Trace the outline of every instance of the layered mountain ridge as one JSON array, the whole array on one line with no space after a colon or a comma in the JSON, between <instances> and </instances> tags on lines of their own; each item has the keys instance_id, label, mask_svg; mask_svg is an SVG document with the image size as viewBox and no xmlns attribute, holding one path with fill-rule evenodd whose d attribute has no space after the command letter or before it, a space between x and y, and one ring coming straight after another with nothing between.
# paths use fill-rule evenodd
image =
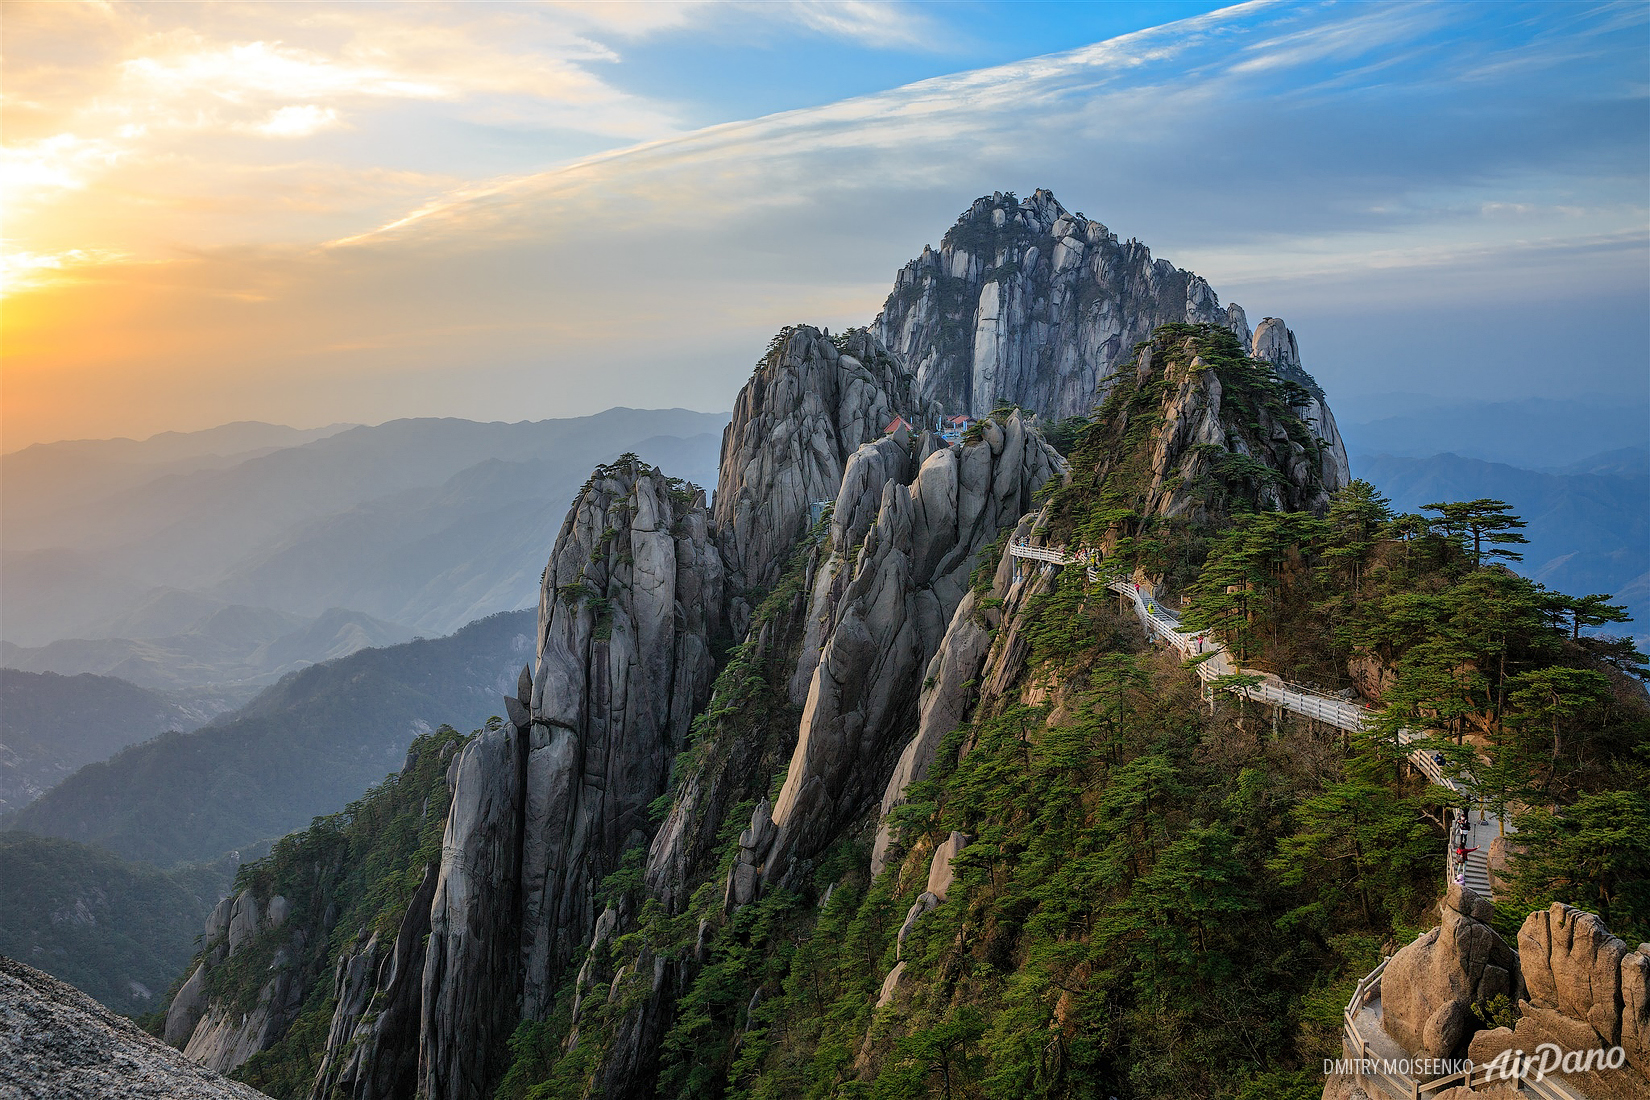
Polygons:
<instances>
[{"instance_id":1,"label":"layered mountain ridge","mask_svg":"<svg viewBox=\"0 0 1650 1100\"><path fill-rule=\"evenodd\" d=\"M1206 283L1063 208L1044 190L1023 203L1001 194L976 202L941 245L907 266L874 325L835 337L805 325L781 331L734 403L713 500L631 455L595 470L561 528L541 585L537 651L496 727L478 732L452 760L440 861L423 869L400 920L350 939L331 978L280 990L286 1020L327 1009L329 1026L306 1031L315 1100L341 1096L482 1100L540 1070L612 1096L648 1095L674 1054L668 1049L719 939L763 898L824 908L844 871L879 873L929 853L905 849L883 820L933 768L940 745L981 697L1018 697L1031 645L1021 611L1050 590L1046 574L1022 574L1003 546L1048 525L1043 499L1074 476L1042 431L1053 419L1086 416L1121 385L1168 396L1140 425L1161 445L1151 513L1162 523L1196 527L1241 490L1253 505L1321 511L1348 478L1346 457L1322 392L1303 370L1292 333L1271 317L1253 334L1240 307L1223 307ZM337 911L315 905L306 920L262 929L267 936L338 940ZM959 412L979 417L953 442L927 428ZM214 1068L232 1069L252 1051L218 1044ZM208 997L187 1043L223 1014ZM936 861L930 907L944 894L949 858ZM195 968L209 987L215 961L205 952ZM279 1020L263 1049L283 1050ZM418 970L415 1066L412 971Z\"/></svg>"}]
</instances>

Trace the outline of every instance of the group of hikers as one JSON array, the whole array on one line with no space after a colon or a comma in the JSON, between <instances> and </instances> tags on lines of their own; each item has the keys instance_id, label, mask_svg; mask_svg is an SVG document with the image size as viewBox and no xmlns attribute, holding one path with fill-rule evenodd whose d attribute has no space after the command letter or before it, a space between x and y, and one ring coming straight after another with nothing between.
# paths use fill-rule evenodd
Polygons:
<instances>
[{"instance_id":1,"label":"group of hikers","mask_svg":"<svg viewBox=\"0 0 1650 1100\"><path fill-rule=\"evenodd\" d=\"M1472 838L1469 817L1471 804L1469 800L1457 811L1456 838L1452 852L1451 867L1453 881L1458 885L1466 886L1465 874L1468 854L1478 850L1478 846L1469 846Z\"/></svg>"}]
</instances>

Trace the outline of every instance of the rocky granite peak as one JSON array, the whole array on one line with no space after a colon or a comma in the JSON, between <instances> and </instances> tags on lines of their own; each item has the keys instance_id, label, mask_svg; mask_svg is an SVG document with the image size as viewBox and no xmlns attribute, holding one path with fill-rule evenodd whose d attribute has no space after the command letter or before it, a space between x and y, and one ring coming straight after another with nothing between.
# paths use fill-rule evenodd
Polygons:
<instances>
[{"instance_id":1,"label":"rocky granite peak","mask_svg":"<svg viewBox=\"0 0 1650 1100\"><path fill-rule=\"evenodd\" d=\"M836 498L846 463L860 445L881 437L896 417L925 422L929 411L917 398L910 375L877 339L864 329L833 337L811 325L781 329L736 399L731 421L724 432L713 519L731 578L741 589L770 586L793 546L810 525L810 505Z\"/></svg>"},{"instance_id":2,"label":"rocky granite peak","mask_svg":"<svg viewBox=\"0 0 1650 1100\"><path fill-rule=\"evenodd\" d=\"M537 664L528 698L517 697L508 722L472 741L460 758L432 908L423 974L420 1071L422 1090L433 1100L472 1100L489 1094L504 1066L506 1040L520 1017L537 1018L547 1012L575 951L591 939L598 915L597 888L629 849L647 845L649 804L664 790L671 762L685 745L691 720L706 701L714 672L713 639L722 633L723 575L702 492L628 456L593 473L561 528L541 586Z\"/></svg>"},{"instance_id":3,"label":"rocky granite peak","mask_svg":"<svg viewBox=\"0 0 1650 1100\"><path fill-rule=\"evenodd\" d=\"M1344 444L1322 388L1303 367L1296 336L1281 319L1267 316L1255 330L1250 343L1253 358L1269 363L1280 379L1303 390L1304 394L1296 397L1301 403L1297 407L1301 418L1323 442L1321 475L1326 483L1341 485L1351 482L1351 472Z\"/></svg>"},{"instance_id":4,"label":"rocky granite peak","mask_svg":"<svg viewBox=\"0 0 1650 1100\"><path fill-rule=\"evenodd\" d=\"M1304 387L1281 377L1223 324L1178 324L1161 327L1114 375L1105 404L1071 456L1073 481L1100 507L1082 521L1093 528L1073 536L1106 549L1165 522L1205 526L1236 510L1324 511L1332 493L1347 482L1347 460L1338 436L1327 440L1311 417L1317 401ZM1056 515L1056 527L1072 521Z\"/></svg>"},{"instance_id":5,"label":"rocky granite peak","mask_svg":"<svg viewBox=\"0 0 1650 1100\"><path fill-rule=\"evenodd\" d=\"M1223 307L1205 279L1152 255L1148 247L1136 240L1122 241L1103 224L1067 211L1048 190L1039 189L1025 201L1003 191L976 200L944 237L938 250L927 248L897 273L895 287L870 330L915 373L919 394L950 412L983 416L1002 404L1014 404L1052 419L1088 414L1114 368L1160 325L1177 321L1225 324L1247 343L1251 333L1241 307Z\"/></svg>"}]
</instances>

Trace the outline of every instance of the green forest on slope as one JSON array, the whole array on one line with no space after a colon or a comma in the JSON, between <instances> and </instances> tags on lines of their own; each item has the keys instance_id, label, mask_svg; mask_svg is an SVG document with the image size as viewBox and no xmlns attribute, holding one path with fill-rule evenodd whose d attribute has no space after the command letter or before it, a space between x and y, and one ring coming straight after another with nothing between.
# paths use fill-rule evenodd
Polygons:
<instances>
[{"instance_id":1,"label":"green forest on slope","mask_svg":"<svg viewBox=\"0 0 1650 1100\"><path fill-rule=\"evenodd\" d=\"M163 1006L166 990L191 956L203 922L233 875L236 864L230 859L161 871L145 864L128 863L99 848L60 839L0 831L0 952L69 982L117 1012L135 1016Z\"/></svg>"},{"instance_id":2,"label":"green forest on slope","mask_svg":"<svg viewBox=\"0 0 1650 1100\"><path fill-rule=\"evenodd\" d=\"M1443 505L1432 517L1392 516L1367 484L1342 489L1325 515L1262 511L1254 503L1275 472L1230 451L1212 456L1192 520L1140 515L1156 396L1124 382L1072 448L1073 482L1049 498L1056 528L1186 592L1189 622L1228 632L1248 663L1335 688L1357 681L1392 710L1392 721L1358 738L1222 696L1211 710L1176 657L1148 650L1137 627L1075 570L1063 571L1019 616L1032 653L1013 691L981 699L899 813L899 860L868 881L870 820L819 859L811 882L725 914L720 883L734 857L740 814L728 815L721 863L674 918L621 875L610 886L640 911L635 930L605 946L604 973L649 973L648 956L674 958L691 974L659 1056L661 1097L1317 1097L1322 1059L1340 1050L1340 1012L1358 978L1428 923L1443 885L1443 791L1412 774L1391 742L1392 723L1430 725L1456 767L1475 745L1491 763L1474 768L1534 843L1500 909L1503 926L1556 899L1600 912L1625 937L1649 932L1650 738L1639 657L1628 645L1580 637L1578 627L1613 617L1607 597L1563 598L1512 574L1485 552L1517 545L1485 538L1517 534L1493 501ZM499 1096L535 1100L586 1095L621 1021L646 998L646 984L624 978L610 1001L582 1011L573 1045L569 1010L518 1030L516 1063ZM1188 337L1242 414L1264 408L1296 434L1295 393L1207 326L1172 326L1155 347L1170 371L1192 368L1174 347ZM954 830L971 836L947 899L915 925L904 946L905 978L890 1006L874 1008L905 911L925 888L932 849Z\"/></svg>"},{"instance_id":3,"label":"green forest on slope","mask_svg":"<svg viewBox=\"0 0 1650 1100\"><path fill-rule=\"evenodd\" d=\"M813 862L812 876L728 913L722 889L756 799L776 793L797 729L787 690L806 611L806 569L822 532L806 539L726 664L656 816L723 777L721 804L700 807L706 855L670 910L643 887L640 848L607 883L603 900L625 915L620 934L600 944L576 1021L571 978L550 1017L520 1025L500 1100L590 1097L651 995L655 960L664 960L674 998L657 1059L657 1094L668 1098L929 1097L1309 1098L1322 1092L1321 1060L1340 1051L1341 1011L1359 977L1430 923L1443 885L1445 791L1416 776L1393 741L1397 725L1427 727L1452 768L1470 768L1490 802L1514 814L1529 847L1497 909L1503 931L1554 899L1597 912L1623 937L1650 937L1650 715L1641 685L1645 660L1628 645L1583 634L1618 617L1607 596L1564 597L1516 576L1499 563L1518 546L1516 521L1493 501L1442 502L1427 515L1395 515L1367 483L1340 489L1321 514L1259 507L1280 493L1276 470L1254 459L1268 422L1315 459L1316 440L1294 411L1300 396L1213 326L1168 326L1151 345L1157 373L1141 378L1129 363L1091 424L1063 424L1073 477L1048 493L1049 543L1104 548L1113 564L1156 578L1190 624L1222 635L1245 664L1387 706L1389 719L1356 737L1220 694L1211 706L1178 656L1149 648L1134 618L1076 568L1057 572L1014 608L989 591L1001 547L983 554L976 580L981 620L1024 641L1024 664L999 688L973 683L970 718L944 741L929 777L908 789L886 871L868 876L875 807ZM304 965L324 969L370 921L393 922L439 835L438 794L413 833L380 848L352 822L414 806L394 782L351 808L340 828L383 873L326 880L345 916ZM1186 493L1194 506L1170 519L1145 508L1166 380L1199 368L1219 377L1237 450L1208 451ZM307 1095L332 1007L324 976L286 1038L240 1073L278 1097ZM319 826L245 879L288 890L340 840ZM954 832L969 836L946 899L897 939L907 912L926 888L933 851ZM876 1002L897 955L906 969L887 1006ZM1504 1018L1505 1005L1481 1005L1482 1019Z\"/></svg>"}]
</instances>

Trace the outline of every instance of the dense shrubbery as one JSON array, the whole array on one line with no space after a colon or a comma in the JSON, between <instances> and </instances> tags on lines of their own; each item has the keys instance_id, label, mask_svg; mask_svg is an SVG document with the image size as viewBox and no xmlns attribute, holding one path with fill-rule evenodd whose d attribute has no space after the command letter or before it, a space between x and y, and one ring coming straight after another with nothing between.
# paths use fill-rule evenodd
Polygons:
<instances>
[{"instance_id":1,"label":"dense shrubbery","mask_svg":"<svg viewBox=\"0 0 1650 1100\"><path fill-rule=\"evenodd\" d=\"M1487 559L1515 556L1517 522L1499 501L1435 504L1431 516L1393 516L1373 486L1357 481L1338 495L1326 518L1266 513L1241 516L1213 548L1187 603L1187 625L1216 631L1252 664L1338 686L1357 673L1357 686L1384 710L1362 752L1398 768L1398 728L1432 729L1438 750L1492 808L1516 818L1530 856L1517 862L1518 879L1506 902L1518 912L1556 898L1596 911L1625 936L1650 934L1650 894L1642 885L1650 868L1650 831L1629 826L1650 816L1650 722L1637 679L1646 678L1645 658L1625 640L1581 633L1624 618L1604 594L1573 597L1551 591Z\"/></svg>"}]
</instances>

